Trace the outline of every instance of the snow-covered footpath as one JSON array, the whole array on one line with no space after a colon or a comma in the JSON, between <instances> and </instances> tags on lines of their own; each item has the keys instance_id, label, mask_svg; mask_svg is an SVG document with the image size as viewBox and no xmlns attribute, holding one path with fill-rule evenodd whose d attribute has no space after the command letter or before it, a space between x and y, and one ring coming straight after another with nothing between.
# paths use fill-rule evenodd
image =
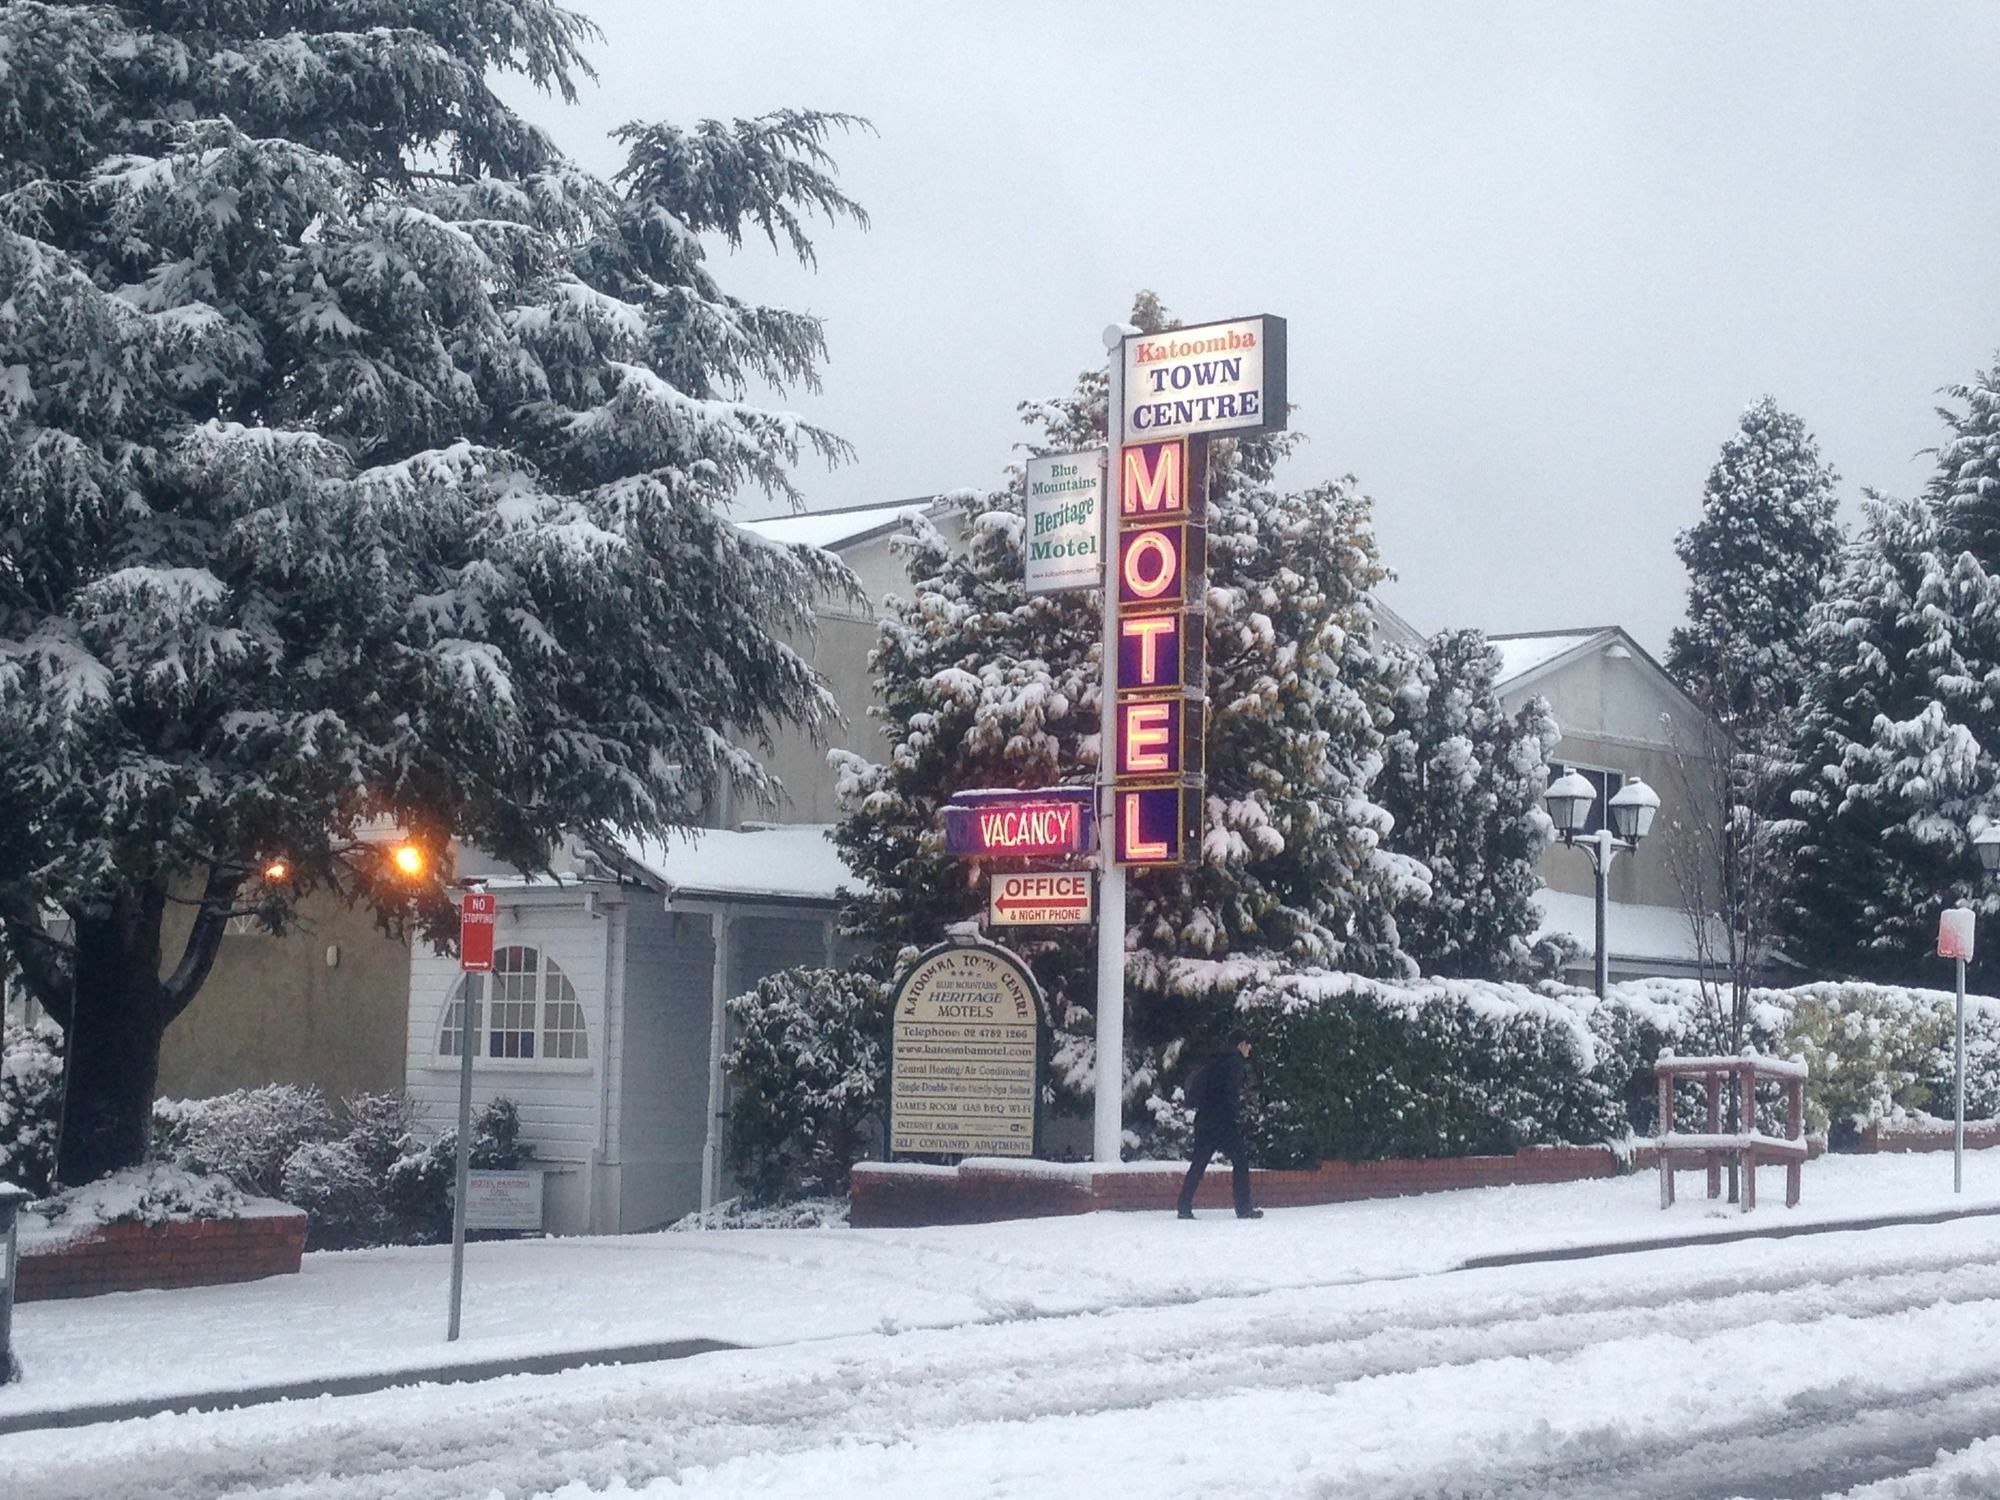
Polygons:
<instances>
[{"instance_id":1,"label":"snow-covered footpath","mask_svg":"<svg viewBox=\"0 0 2000 1500\"><path fill-rule=\"evenodd\" d=\"M0 1495L357 1495L399 1500L465 1495L1036 1495L1090 1486L1105 1494L1493 1495L1930 1494L1951 1490L1878 1488L1888 1478L2000 1493L2000 1457L1975 1442L2000 1434L2000 1219L1441 1274L1470 1257L1743 1225L1697 1198L1661 1214L1650 1174L1610 1182L1491 1190L1277 1213L1259 1223L1127 1214L925 1231L759 1231L475 1246L470 1263L467 1357L701 1336L765 1346L666 1363L0 1437ZM441 1357L445 1259L433 1249L310 1256L304 1276L238 1287L25 1306L19 1332L29 1378L0 1397L0 1410L432 1363ZM1793 1222L2000 1202L2000 1152L1970 1158L1967 1195L1952 1199L1949 1156L1823 1160L1808 1167L1804 1208L1761 1210L1753 1222ZM1753 1470L1787 1476L1792 1488L1714 1486Z\"/></svg>"}]
</instances>

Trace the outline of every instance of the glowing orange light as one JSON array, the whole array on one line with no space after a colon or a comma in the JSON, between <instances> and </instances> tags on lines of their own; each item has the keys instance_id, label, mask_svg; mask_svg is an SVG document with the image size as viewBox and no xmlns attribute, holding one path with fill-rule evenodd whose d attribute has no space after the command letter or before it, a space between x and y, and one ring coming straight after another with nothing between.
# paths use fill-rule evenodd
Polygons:
<instances>
[{"instance_id":1,"label":"glowing orange light","mask_svg":"<svg viewBox=\"0 0 2000 1500\"><path fill-rule=\"evenodd\" d=\"M406 877L414 878L422 875L425 871L427 862L423 850L415 844L406 842L397 846L390 857L397 870Z\"/></svg>"},{"instance_id":2,"label":"glowing orange light","mask_svg":"<svg viewBox=\"0 0 2000 1500\"><path fill-rule=\"evenodd\" d=\"M275 859L268 864L263 871L263 875L266 880L275 882L284 880L289 877L290 871L288 863L282 859Z\"/></svg>"}]
</instances>

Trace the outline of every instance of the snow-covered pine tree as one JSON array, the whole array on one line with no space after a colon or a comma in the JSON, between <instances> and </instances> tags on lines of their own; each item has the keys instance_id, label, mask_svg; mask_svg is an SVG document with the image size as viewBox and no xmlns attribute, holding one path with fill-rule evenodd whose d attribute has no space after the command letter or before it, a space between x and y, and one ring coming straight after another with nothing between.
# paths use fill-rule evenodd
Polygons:
<instances>
[{"instance_id":1,"label":"snow-covered pine tree","mask_svg":"<svg viewBox=\"0 0 2000 1500\"><path fill-rule=\"evenodd\" d=\"M1536 967L1529 947L1541 917L1531 898L1542 883L1536 865L1554 830L1541 802L1548 778L1547 757L1560 735L1546 700L1536 696L1510 717L1493 690L1500 657L1480 631L1441 631L1398 666L1401 680L1377 796L1396 820L1390 847L1419 860L1430 871L1431 900L1408 904L1399 918L1403 947L1426 974L1454 977L1515 978L1531 975Z\"/></svg>"},{"instance_id":2,"label":"snow-covered pine tree","mask_svg":"<svg viewBox=\"0 0 2000 1500\"><path fill-rule=\"evenodd\" d=\"M709 269L702 243L758 233L811 261L806 218L863 217L832 180L825 142L847 119L797 110L691 130L631 125L615 184L584 174L491 93L489 76L512 72L568 96L592 28L546 0L379 0L360 9L259 0L119 6L22 2L0 7L0 851L0 931L32 994L66 1028L70 1061L60 1177L74 1183L140 1159L162 1032L202 985L229 917L245 910L278 928L301 893L329 886L399 916L410 904L360 835L372 822L400 823L439 854L457 836L533 868L564 831L668 828L725 779L755 791L767 780L750 747L781 722L813 722L831 706L814 672L773 633L809 629L812 597L849 580L821 554L747 540L717 510L746 483L787 495L801 454L841 455L838 438L742 398L750 385L809 386L825 350L816 320L729 297ZM162 913L181 900L196 908L185 950L162 953ZM276 855L290 875L259 880Z\"/></svg>"},{"instance_id":3,"label":"snow-covered pine tree","mask_svg":"<svg viewBox=\"0 0 2000 1500\"><path fill-rule=\"evenodd\" d=\"M1837 473L1824 460L1801 419L1765 396L1744 410L1737 431L1726 441L1705 485L1700 519L1676 538L1676 551L1689 573L1688 624L1671 632L1667 665L1681 686L1736 738L1762 739L1796 700L1806 672L1802 657L1809 615L1837 561L1843 536L1835 518Z\"/></svg>"},{"instance_id":4,"label":"snow-covered pine tree","mask_svg":"<svg viewBox=\"0 0 2000 1500\"><path fill-rule=\"evenodd\" d=\"M1276 489L1272 470L1293 440L1281 436L1215 446L1209 514L1207 813L1201 862L1183 870L1138 873L1129 887L1128 1033L1138 1066L1127 1068L1135 1092L1153 1082L1162 1049L1225 1025L1214 999L1230 959L1248 956L1385 974L1408 972L1393 913L1426 887L1421 866L1385 847L1391 819L1371 797L1391 713L1389 680L1375 660L1365 594L1383 576L1369 526L1369 503L1350 478L1288 495ZM873 661L889 755L878 764L843 758L840 845L872 891L852 912L857 933L873 940L885 966L978 909L981 871L944 855L936 810L958 788L1089 783L1097 772L1099 604L1094 592L1030 598L1024 588L1019 485L968 510L973 538L964 556L927 537L912 552L912 595L894 608ZM1095 980L1084 938L1037 933L1013 941L1049 990L1057 1034L1056 1075L1082 1091L1093 1076L1090 1015ZM1023 406L1037 452L1065 451L1104 441L1105 377L1088 371L1066 398ZM1150 332L1173 326L1150 293L1136 304L1132 322Z\"/></svg>"},{"instance_id":5,"label":"snow-covered pine tree","mask_svg":"<svg viewBox=\"0 0 2000 1500\"><path fill-rule=\"evenodd\" d=\"M1939 518L1928 501L1869 498L1864 525L1815 616L1808 648L1815 666L1797 713L1798 731L1788 765L1789 819L1777 828L1788 880L1775 917L1786 953L1816 976L1859 976L1909 982L1924 974L1940 908L1963 901L1990 913L2000 910L1967 845L1973 818L1990 815L1995 768L1989 745L2000 745L1996 687L2000 687L2000 587L1969 552L1951 553L1940 545Z\"/></svg>"},{"instance_id":6,"label":"snow-covered pine tree","mask_svg":"<svg viewBox=\"0 0 2000 1500\"><path fill-rule=\"evenodd\" d=\"M1807 675L1807 634L1810 615L1838 562L1843 536L1835 518L1837 476L1801 420L1767 395L1747 407L1706 480L1700 519L1676 538L1676 551L1689 573L1687 624L1671 633L1667 665L1680 685L1723 731L1718 743L1696 728L1674 732L1682 804L1719 808L1718 827L1686 829L1667 856L1701 951L1713 953L1730 991L1719 1009L1726 1017L1731 1046L1741 1042L1751 984L1767 945L1778 884L1770 824L1784 813L1780 746Z\"/></svg>"}]
</instances>

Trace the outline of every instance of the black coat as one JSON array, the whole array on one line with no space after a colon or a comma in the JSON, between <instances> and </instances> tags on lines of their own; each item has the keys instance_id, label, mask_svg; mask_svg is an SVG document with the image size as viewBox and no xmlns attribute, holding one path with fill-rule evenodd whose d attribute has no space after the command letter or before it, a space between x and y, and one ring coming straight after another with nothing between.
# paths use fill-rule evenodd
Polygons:
<instances>
[{"instance_id":1,"label":"black coat","mask_svg":"<svg viewBox=\"0 0 2000 1500\"><path fill-rule=\"evenodd\" d=\"M1197 1087L1191 1101L1195 1111L1195 1127L1199 1134L1217 1136L1234 1133L1239 1123L1246 1059L1235 1047L1230 1047L1206 1060L1194 1081Z\"/></svg>"}]
</instances>

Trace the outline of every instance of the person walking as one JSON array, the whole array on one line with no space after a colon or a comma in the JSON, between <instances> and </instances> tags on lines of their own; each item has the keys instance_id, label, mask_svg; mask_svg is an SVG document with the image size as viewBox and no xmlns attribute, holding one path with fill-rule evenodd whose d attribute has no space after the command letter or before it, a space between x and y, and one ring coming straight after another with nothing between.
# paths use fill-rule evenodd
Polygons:
<instances>
[{"instance_id":1,"label":"person walking","mask_svg":"<svg viewBox=\"0 0 2000 1500\"><path fill-rule=\"evenodd\" d=\"M1231 1162L1233 1194L1237 1218L1258 1219L1264 1214L1251 1203L1249 1167L1240 1116L1243 1077L1252 1046L1248 1033L1240 1028L1231 1034L1229 1047L1202 1063L1190 1080L1185 1097L1195 1113L1190 1165L1179 1196L1178 1218L1194 1219L1193 1206L1198 1187L1215 1152L1226 1152Z\"/></svg>"}]
</instances>

